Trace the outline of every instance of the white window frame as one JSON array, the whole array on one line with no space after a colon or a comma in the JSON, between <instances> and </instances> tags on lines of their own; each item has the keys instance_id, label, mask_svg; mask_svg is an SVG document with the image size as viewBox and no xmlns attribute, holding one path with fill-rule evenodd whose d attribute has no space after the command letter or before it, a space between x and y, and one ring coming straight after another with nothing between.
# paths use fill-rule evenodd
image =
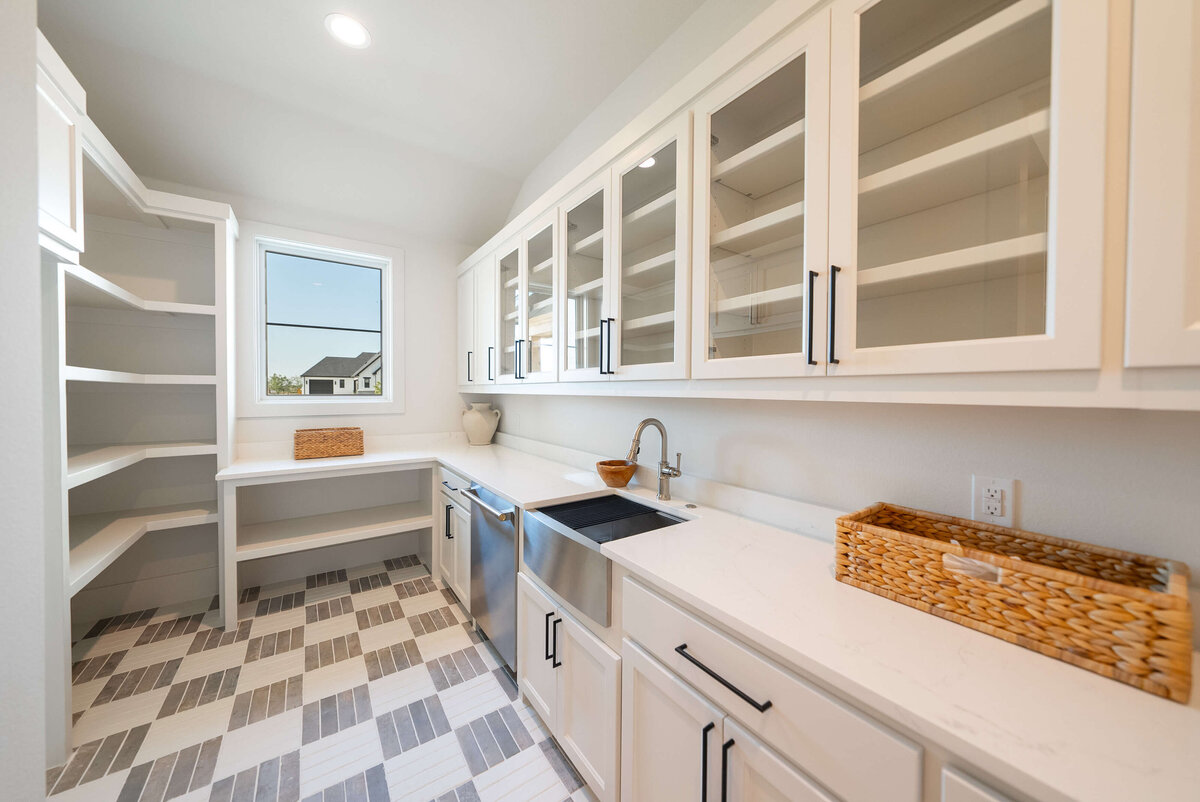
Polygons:
<instances>
[{"instance_id":1,"label":"white window frame","mask_svg":"<svg viewBox=\"0 0 1200 802\"><path fill-rule=\"evenodd\" d=\"M404 345L403 251L396 248L245 221L239 243L238 315L239 325L247 325L254 335L239 339L237 359L239 366L238 417L292 417L318 415L343 415L400 414L405 412ZM380 395L335 394L328 396L285 397L268 395L266 391L266 338L265 255L268 250L312 258L344 262L381 269L381 370L388 378Z\"/></svg>"}]
</instances>

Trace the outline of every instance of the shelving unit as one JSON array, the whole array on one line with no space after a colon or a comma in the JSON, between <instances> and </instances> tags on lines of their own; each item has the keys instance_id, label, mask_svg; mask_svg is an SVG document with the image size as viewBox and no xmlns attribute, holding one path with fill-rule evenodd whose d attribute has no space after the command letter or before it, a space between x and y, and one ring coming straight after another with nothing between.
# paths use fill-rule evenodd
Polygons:
<instances>
[{"instance_id":1,"label":"shelving unit","mask_svg":"<svg viewBox=\"0 0 1200 802\"><path fill-rule=\"evenodd\" d=\"M1048 239L1047 234L1034 234L1005 240L863 270L859 281L860 297L871 298L886 294L920 291L999 278L1023 272L1035 272L1044 270ZM1042 257L1041 261L1032 261L1030 257Z\"/></svg>"},{"instance_id":2,"label":"shelving unit","mask_svg":"<svg viewBox=\"0 0 1200 802\"><path fill-rule=\"evenodd\" d=\"M419 501L279 520L239 527L236 560L242 561L347 543L432 527L433 521L428 501Z\"/></svg>"},{"instance_id":3,"label":"shelving unit","mask_svg":"<svg viewBox=\"0 0 1200 802\"><path fill-rule=\"evenodd\" d=\"M712 247L752 257L764 256L801 245L803 240L804 201L799 201L784 207L714 233L711 240Z\"/></svg>"},{"instance_id":4,"label":"shelving unit","mask_svg":"<svg viewBox=\"0 0 1200 802\"><path fill-rule=\"evenodd\" d=\"M216 385L218 378L214 375L162 374L143 374L70 366L64 368L64 379L69 382L83 382L109 384L142 385Z\"/></svg>"},{"instance_id":5,"label":"shelving unit","mask_svg":"<svg viewBox=\"0 0 1200 802\"><path fill-rule=\"evenodd\" d=\"M133 465L143 460L175 457L213 455L217 454L217 445L213 443L190 441L168 443L89 445L68 446L66 465L66 488L70 489Z\"/></svg>"},{"instance_id":6,"label":"shelving unit","mask_svg":"<svg viewBox=\"0 0 1200 802\"><path fill-rule=\"evenodd\" d=\"M757 198L771 193L794 181L802 179L805 154L805 119L800 119L734 155L715 164L712 169L712 179L748 197ZM793 166L793 170L780 170L780 164Z\"/></svg>"},{"instance_id":7,"label":"shelving unit","mask_svg":"<svg viewBox=\"0 0 1200 802\"><path fill-rule=\"evenodd\" d=\"M627 252L637 251L665 238L674 231L676 190L671 190L653 199L624 215L621 220L622 230L622 247Z\"/></svg>"},{"instance_id":8,"label":"shelving unit","mask_svg":"<svg viewBox=\"0 0 1200 802\"><path fill-rule=\"evenodd\" d=\"M215 501L197 504L183 504L123 511L75 515L69 518L69 591L72 596L94 579L135 543L147 533L207 524L218 523L217 505Z\"/></svg>"},{"instance_id":9,"label":"shelving unit","mask_svg":"<svg viewBox=\"0 0 1200 802\"><path fill-rule=\"evenodd\" d=\"M65 280L65 300L67 306L88 308L115 309L207 316L216 316L217 310L216 305L169 302L143 299L83 266L71 263L63 263Z\"/></svg>"}]
</instances>

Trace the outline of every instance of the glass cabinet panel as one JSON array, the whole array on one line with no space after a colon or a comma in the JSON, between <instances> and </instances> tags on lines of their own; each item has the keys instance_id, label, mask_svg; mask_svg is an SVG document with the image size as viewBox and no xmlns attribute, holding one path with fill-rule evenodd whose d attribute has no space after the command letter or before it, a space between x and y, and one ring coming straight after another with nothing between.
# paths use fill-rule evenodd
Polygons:
<instances>
[{"instance_id":1,"label":"glass cabinet panel","mask_svg":"<svg viewBox=\"0 0 1200 802\"><path fill-rule=\"evenodd\" d=\"M1047 331L1047 262L1051 104L1051 3L1047 0L922 0L917 14L908 0L883 0L859 15L856 348L1038 335Z\"/></svg>"},{"instance_id":2,"label":"glass cabinet panel","mask_svg":"<svg viewBox=\"0 0 1200 802\"><path fill-rule=\"evenodd\" d=\"M601 320L604 315L606 273L605 256L605 191L600 189L583 201L566 212L565 299L564 315L566 338L565 347L565 370L595 370L598 377L601 366Z\"/></svg>"},{"instance_id":3,"label":"glass cabinet panel","mask_svg":"<svg viewBox=\"0 0 1200 802\"><path fill-rule=\"evenodd\" d=\"M539 374L556 375L554 334L555 320L554 290L555 265L554 225L550 224L526 241L527 275L525 294L526 343L522 345L520 376L524 378Z\"/></svg>"},{"instance_id":4,"label":"glass cabinet panel","mask_svg":"<svg viewBox=\"0 0 1200 802\"><path fill-rule=\"evenodd\" d=\"M621 175L620 264L619 363L622 367L674 362L675 357L677 255L677 141L672 141Z\"/></svg>"},{"instance_id":5,"label":"glass cabinet panel","mask_svg":"<svg viewBox=\"0 0 1200 802\"><path fill-rule=\"evenodd\" d=\"M805 264L806 58L802 53L718 109L710 113L709 260L707 318L707 356L708 360L800 353L804 350Z\"/></svg>"},{"instance_id":6,"label":"glass cabinet panel","mask_svg":"<svg viewBox=\"0 0 1200 802\"><path fill-rule=\"evenodd\" d=\"M498 283L500 323L499 362L498 376L512 378L517 377L516 344L521 337L520 303L521 299L520 280L519 250L515 249L500 257Z\"/></svg>"}]
</instances>

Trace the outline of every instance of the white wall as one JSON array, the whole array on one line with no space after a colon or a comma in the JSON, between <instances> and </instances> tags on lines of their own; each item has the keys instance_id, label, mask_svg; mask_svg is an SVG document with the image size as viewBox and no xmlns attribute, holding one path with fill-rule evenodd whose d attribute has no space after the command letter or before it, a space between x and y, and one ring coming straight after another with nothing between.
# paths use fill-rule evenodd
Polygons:
<instances>
[{"instance_id":1,"label":"white wall","mask_svg":"<svg viewBox=\"0 0 1200 802\"><path fill-rule=\"evenodd\" d=\"M0 687L4 687L4 726L0 728L0 784L7 799L40 799L44 794L46 703L45 647L47 642L44 597L48 531L48 500L55 488L46 486L51 461L45 460L47 414L42 393L43 369L42 287L37 240L36 200L37 196L35 79L36 0L7 0L0 4L0 174L0 264L4 277L3 310L0 314L0 365L5 375L23 377L22 387L7 393L0 422L0 437L10 458L0 461L0 508L4 509L3 546L8 571L5 582L6 608L0 627L0 636L8 646L0 657Z\"/></svg>"},{"instance_id":2,"label":"white wall","mask_svg":"<svg viewBox=\"0 0 1200 802\"><path fill-rule=\"evenodd\" d=\"M771 4L775 0L707 0L649 56L550 153L525 178L506 219L510 221L556 182L649 106L735 33Z\"/></svg>"},{"instance_id":3,"label":"white wall","mask_svg":"<svg viewBox=\"0 0 1200 802\"><path fill-rule=\"evenodd\" d=\"M1200 413L840 403L510 396L489 398L502 412L500 431L618 458L626 454L637 422L648 415L660 418L667 427L671 452L681 451L683 473L847 511L886 501L955 515L970 516L971 474L1018 479L1018 525L1031 530L1184 561L1200 577L1200 461ZM640 464L653 465L660 450L656 432L643 436Z\"/></svg>"}]
</instances>

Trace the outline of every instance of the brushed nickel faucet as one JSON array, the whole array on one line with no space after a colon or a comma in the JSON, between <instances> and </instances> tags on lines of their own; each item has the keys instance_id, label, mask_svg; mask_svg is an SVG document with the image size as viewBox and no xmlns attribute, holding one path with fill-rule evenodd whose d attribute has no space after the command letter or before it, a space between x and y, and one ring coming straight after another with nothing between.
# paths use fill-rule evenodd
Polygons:
<instances>
[{"instance_id":1,"label":"brushed nickel faucet","mask_svg":"<svg viewBox=\"0 0 1200 802\"><path fill-rule=\"evenodd\" d=\"M662 500L671 500L669 481L671 477L680 477L681 452L676 452L676 463L673 468L669 462L667 434L663 423L655 418L646 418L639 423L635 432L627 458L631 462L635 462L640 451L640 438L646 426L653 426L659 431L661 440L661 457L658 466L658 484L657 499Z\"/></svg>"}]
</instances>

